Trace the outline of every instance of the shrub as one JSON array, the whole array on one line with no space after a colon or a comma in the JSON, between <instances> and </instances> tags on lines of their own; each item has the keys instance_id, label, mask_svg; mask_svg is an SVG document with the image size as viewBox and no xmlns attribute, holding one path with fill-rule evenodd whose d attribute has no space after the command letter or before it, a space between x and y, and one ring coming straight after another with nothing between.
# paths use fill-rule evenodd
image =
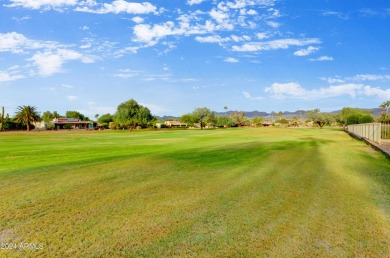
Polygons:
<instances>
[{"instance_id":1,"label":"shrub","mask_svg":"<svg viewBox=\"0 0 390 258\"><path fill-rule=\"evenodd\" d=\"M371 117L373 116L367 115L358 114L354 114L347 117L347 125L356 124L370 123L374 121L375 120Z\"/></svg>"},{"instance_id":2,"label":"shrub","mask_svg":"<svg viewBox=\"0 0 390 258\"><path fill-rule=\"evenodd\" d=\"M289 121L286 119L281 119L275 122L278 122L276 123L285 124L283 125L289 124Z\"/></svg>"},{"instance_id":3,"label":"shrub","mask_svg":"<svg viewBox=\"0 0 390 258\"><path fill-rule=\"evenodd\" d=\"M116 130L117 128L117 123L115 122L109 122L108 128L112 130Z\"/></svg>"},{"instance_id":4,"label":"shrub","mask_svg":"<svg viewBox=\"0 0 390 258\"><path fill-rule=\"evenodd\" d=\"M63 129L71 129L74 127L70 124L67 124L63 126Z\"/></svg>"},{"instance_id":5,"label":"shrub","mask_svg":"<svg viewBox=\"0 0 390 258\"><path fill-rule=\"evenodd\" d=\"M377 119L378 122L387 123L389 123L390 122L390 118L389 114L385 113L382 113L384 114L380 114L382 115L378 118Z\"/></svg>"},{"instance_id":6,"label":"shrub","mask_svg":"<svg viewBox=\"0 0 390 258\"><path fill-rule=\"evenodd\" d=\"M55 128L56 127L52 124L48 124L46 127L47 130L54 130Z\"/></svg>"}]
</instances>

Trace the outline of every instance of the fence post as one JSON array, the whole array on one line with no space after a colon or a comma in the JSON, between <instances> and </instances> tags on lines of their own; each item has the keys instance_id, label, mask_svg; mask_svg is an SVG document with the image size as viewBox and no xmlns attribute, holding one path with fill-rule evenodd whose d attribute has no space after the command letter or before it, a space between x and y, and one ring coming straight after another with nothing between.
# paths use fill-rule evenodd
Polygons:
<instances>
[{"instance_id":1,"label":"fence post","mask_svg":"<svg viewBox=\"0 0 390 258\"><path fill-rule=\"evenodd\" d=\"M377 143L380 144L382 143L382 133L383 135L387 132L383 131L383 132L381 131L387 129L385 128L381 128L383 127L381 123L370 123L366 124L362 124L348 125L346 128L347 131L361 137Z\"/></svg>"}]
</instances>

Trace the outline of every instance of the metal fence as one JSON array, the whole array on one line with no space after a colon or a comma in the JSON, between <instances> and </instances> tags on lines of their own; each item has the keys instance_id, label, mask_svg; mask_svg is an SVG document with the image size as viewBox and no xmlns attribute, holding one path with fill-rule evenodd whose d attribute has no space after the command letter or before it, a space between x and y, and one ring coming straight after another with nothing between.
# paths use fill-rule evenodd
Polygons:
<instances>
[{"instance_id":1,"label":"metal fence","mask_svg":"<svg viewBox=\"0 0 390 258\"><path fill-rule=\"evenodd\" d=\"M388 133L382 135L382 127L383 127L381 123L368 123L366 124L362 124L348 125L346 128L347 131L354 134L359 137L365 138L376 143L381 144L382 140L382 136L386 136L389 137ZM384 127L386 128L384 129L388 129L388 125ZM382 124L385 125L387 124Z\"/></svg>"}]
</instances>

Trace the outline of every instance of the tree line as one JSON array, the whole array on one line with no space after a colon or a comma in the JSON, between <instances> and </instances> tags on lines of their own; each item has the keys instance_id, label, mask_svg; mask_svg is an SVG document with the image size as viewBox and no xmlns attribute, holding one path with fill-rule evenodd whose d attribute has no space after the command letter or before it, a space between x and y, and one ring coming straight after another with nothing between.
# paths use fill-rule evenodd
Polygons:
<instances>
[{"instance_id":1,"label":"tree line","mask_svg":"<svg viewBox=\"0 0 390 258\"><path fill-rule=\"evenodd\" d=\"M152 115L150 110L146 107L139 104L133 98L118 105L116 112L112 114L107 113L102 115L96 114L95 118L101 127L112 129L127 129L132 130L136 128L140 128L155 127L157 122L162 122ZM390 108L390 100L379 105L383 112L375 120L370 112L356 108L345 107L337 114L322 112L318 109L310 110L305 113L306 118L305 122L314 124L321 128L324 126L336 124L343 126L354 124L370 123L375 121L380 122L390 122L389 110ZM197 107L193 112L185 114L180 117L180 122L185 123L190 127L198 126L202 129L206 127L221 127L262 126L266 122L264 117L256 116L250 119L245 116L245 112L236 111L227 116L226 111L228 107L224 106L225 114L217 116L215 112L206 107ZM84 121L90 121L90 118L77 111L66 111L64 116L55 111L44 111L41 116L35 106L18 106L15 115L12 119L4 111L4 107L2 107L2 112L0 115L0 131L9 130L30 130L34 128L34 123L42 121L47 122L52 121L56 118L75 118ZM300 126L303 122L296 117L289 120L283 117L283 113L271 112L274 118L277 114L280 118L272 123L275 125L294 126Z\"/></svg>"}]
</instances>

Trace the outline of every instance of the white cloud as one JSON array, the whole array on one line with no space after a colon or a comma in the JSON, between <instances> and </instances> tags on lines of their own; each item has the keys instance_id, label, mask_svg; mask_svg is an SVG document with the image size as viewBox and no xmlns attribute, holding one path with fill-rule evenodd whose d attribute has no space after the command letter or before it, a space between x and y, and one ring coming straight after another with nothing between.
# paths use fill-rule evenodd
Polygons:
<instances>
[{"instance_id":1,"label":"white cloud","mask_svg":"<svg viewBox=\"0 0 390 258\"><path fill-rule=\"evenodd\" d=\"M55 73L62 72L62 66L66 61L75 60L79 60L84 63L93 63L94 59L90 57L81 54L73 50L63 49L59 49L56 51L51 51L39 52L33 55L29 60L33 61L36 66L37 66L39 70L39 74L44 77L49 76Z\"/></svg>"},{"instance_id":2,"label":"white cloud","mask_svg":"<svg viewBox=\"0 0 390 258\"><path fill-rule=\"evenodd\" d=\"M239 62L239 60L235 58L229 57L227 58L225 58L224 61L227 62L231 63L235 63Z\"/></svg>"},{"instance_id":3,"label":"white cloud","mask_svg":"<svg viewBox=\"0 0 390 258\"><path fill-rule=\"evenodd\" d=\"M136 18L135 16L132 20L133 22L138 23L143 23L144 21L144 19L138 16Z\"/></svg>"},{"instance_id":4,"label":"white cloud","mask_svg":"<svg viewBox=\"0 0 390 258\"><path fill-rule=\"evenodd\" d=\"M257 12L255 10L251 9L247 11L246 14L251 15L257 15Z\"/></svg>"},{"instance_id":5,"label":"white cloud","mask_svg":"<svg viewBox=\"0 0 390 258\"><path fill-rule=\"evenodd\" d=\"M158 114L156 115L162 114L170 110L168 110L164 107L160 105L156 104L149 104L140 102L140 104L146 107L150 110L152 114Z\"/></svg>"},{"instance_id":6,"label":"white cloud","mask_svg":"<svg viewBox=\"0 0 390 258\"><path fill-rule=\"evenodd\" d=\"M169 37L174 37L196 35L213 34L206 36L196 36L195 40L202 43L217 43L226 48L231 48L226 44L221 44L224 42L232 42L251 41L251 36L247 34L226 36L222 37L219 33L233 30L238 27L245 28L253 28L257 27L259 19L266 19L270 17L274 17L276 10L272 8L266 9L274 4L275 0L238 0L234 2L229 2L211 1L211 6L209 10L198 10L185 13L181 9L176 11L180 14L175 20L168 20L158 23L150 23L146 24L142 19L132 19L137 23L133 28L133 42L142 43L141 48L154 46L162 39ZM259 16L255 15L260 7L266 10ZM189 0L188 4L193 4L200 3L200 0L197 1Z\"/></svg>"},{"instance_id":7,"label":"white cloud","mask_svg":"<svg viewBox=\"0 0 390 258\"><path fill-rule=\"evenodd\" d=\"M200 34L204 34L212 31L215 29L214 25L209 24L207 21L205 25L200 25L192 26L187 23L187 21L183 21L178 24L180 25L175 25L174 21L168 21L161 24L156 24L152 25L146 24L138 24L133 27L133 32L135 37L132 41L137 42L145 43L149 46L153 46L159 42L162 39L168 36L174 36Z\"/></svg>"},{"instance_id":8,"label":"white cloud","mask_svg":"<svg viewBox=\"0 0 390 258\"><path fill-rule=\"evenodd\" d=\"M308 59L311 61L333 61L334 59L333 57L327 56L321 56L317 58Z\"/></svg>"},{"instance_id":9,"label":"white cloud","mask_svg":"<svg viewBox=\"0 0 390 258\"><path fill-rule=\"evenodd\" d=\"M368 86L364 86L362 94L368 96L375 96L381 99L386 100L390 99L390 89L386 89L384 90L380 88Z\"/></svg>"},{"instance_id":10,"label":"white cloud","mask_svg":"<svg viewBox=\"0 0 390 258\"><path fill-rule=\"evenodd\" d=\"M311 54L319 50L319 48L317 47L309 46L308 48L299 50L295 52L294 53L295 56L306 56Z\"/></svg>"},{"instance_id":11,"label":"white cloud","mask_svg":"<svg viewBox=\"0 0 390 258\"><path fill-rule=\"evenodd\" d=\"M390 89L383 89L367 85L348 83L350 84L342 84L334 86L330 86L326 88L322 88L318 89L308 90L304 88L299 84L294 82L289 83L274 83L269 87L265 88L265 92L271 94L273 98L282 99L290 98L305 99L318 99L332 97L336 97L341 96L348 95L353 98L357 96L375 96L381 99L386 99L390 98Z\"/></svg>"},{"instance_id":12,"label":"white cloud","mask_svg":"<svg viewBox=\"0 0 390 258\"><path fill-rule=\"evenodd\" d=\"M331 84L338 83L343 83L346 81L338 77L336 78L327 77L327 78L325 77L323 77L319 79L326 81Z\"/></svg>"},{"instance_id":13,"label":"white cloud","mask_svg":"<svg viewBox=\"0 0 390 258\"><path fill-rule=\"evenodd\" d=\"M48 9L55 9L67 6L73 6L77 4L77 0L10 0L11 4L6 5L4 6L11 7L20 7L32 9L39 9L43 8Z\"/></svg>"},{"instance_id":14,"label":"white cloud","mask_svg":"<svg viewBox=\"0 0 390 258\"><path fill-rule=\"evenodd\" d=\"M75 87L73 85L65 84L60 85L64 88L69 89L71 89Z\"/></svg>"},{"instance_id":15,"label":"white cloud","mask_svg":"<svg viewBox=\"0 0 390 258\"><path fill-rule=\"evenodd\" d=\"M188 0L187 3L187 4L191 5L198 4L202 3L204 0Z\"/></svg>"},{"instance_id":16,"label":"white cloud","mask_svg":"<svg viewBox=\"0 0 390 258\"><path fill-rule=\"evenodd\" d=\"M281 26L281 24L277 22L273 21L268 21L267 24L272 27L275 28L277 28Z\"/></svg>"},{"instance_id":17,"label":"white cloud","mask_svg":"<svg viewBox=\"0 0 390 258\"><path fill-rule=\"evenodd\" d=\"M209 13L209 15L219 23L223 23L225 20L229 18L229 17L228 13L224 12L220 10L212 9Z\"/></svg>"},{"instance_id":18,"label":"white cloud","mask_svg":"<svg viewBox=\"0 0 390 258\"><path fill-rule=\"evenodd\" d=\"M260 96L258 97L252 97L250 93L246 91L242 91L243 96L248 99L253 100L259 100L264 99L264 98Z\"/></svg>"},{"instance_id":19,"label":"white cloud","mask_svg":"<svg viewBox=\"0 0 390 258\"><path fill-rule=\"evenodd\" d=\"M0 52L9 52L18 53L23 52L23 49L27 42L27 38L22 35L15 32L10 32L12 33L3 33L5 34L0 33Z\"/></svg>"},{"instance_id":20,"label":"white cloud","mask_svg":"<svg viewBox=\"0 0 390 258\"><path fill-rule=\"evenodd\" d=\"M230 16L228 12L225 12L221 10L212 9L209 13L210 17L216 21L221 29L231 30L235 27L234 26L230 21Z\"/></svg>"},{"instance_id":21,"label":"white cloud","mask_svg":"<svg viewBox=\"0 0 390 258\"><path fill-rule=\"evenodd\" d=\"M320 44L321 42L319 39L315 38L311 38L307 39L282 39L265 42L252 42L244 44L240 46L233 46L232 49L233 51L244 52L253 52L265 50L287 49L292 46L303 46L311 44Z\"/></svg>"},{"instance_id":22,"label":"white cloud","mask_svg":"<svg viewBox=\"0 0 390 258\"><path fill-rule=\"evenodd\" d=\"M28 76L33 76L37 74L41 76L49 76L55 73L62 71L62 65L67 61L74 60L78 60L84 63L91 63L95 62L96 56L85 55L74 50L67 49L69 46L62 45L57 42L51 41L44 41L28 39L23 35L15 32L14 32L0 34L0 52L10 52L14 54L27 55L31 56L25 60L30 61L38 68L38 73L30 70ZM12 74L12 76L7 76L3 73L3 80L11 80L22 78L21 75ZM88 48L85 46L81 46L81 48ZM31 64L27 64L26 67L30 65Z\"/></svg>"},{"instance_id":23,"label":"white cloud","mask_svg":"<svg viewBox=\"0 0 390 258\"><path fill-rule=\"evenodd\" d=\"M24 22L22 21L30 20L31 18L31 16L27 16L29 15L18 18L20 17L12 17L12 19L19 23Z\"/></svg>"},{"instance_id":24,"label":"white cloud","mask_svg":"<svg viewBox=\"0 0 390 258\"><path fill-rule=\"evenodd\" d=\"M152 4L148 2L141 3L129 2L122 0L116 0L111 3L112 4L105 3L101 4L99 9L98 7L98 9L88 7L88 6L79 7L75 8L75 11L84 12L88 12L98 14L103 14L112 13L116 14L120 13L137 14L144 14L153 13L158 14L157 7ZM96 3L93 7L97 7Z\"/></svg>"},{"instance_id":25,"label":"white cloud","mask_svg":"<svg viewBox=\"0 0 390 258\"><path fill-rule=\"evenodd\" d=\"M250 41L251 39L252 38L246 35L242 36L232 35L230 36L233 41L235 42Z\"/></svg>"},{"instance_id":26,"label":"white cloud","mask_svg":"<svg viewBox=\"0 0 390 258\"><path fill-rule=\"evenodd\" d=\"M332 84L335 83L343 83L347 81L350 82L373 81L380 81L385 82L390 80L390 75L386 74L357 74L357 75L346 77L335 76L334 78L330 77L324 77L320 78L320 79Z\"/></svg>"},{"instance_id":27,"label":"white cloud","mask_svg":"<svg viewBox=\"0 0 390 258\"><path fill-rule=\"evenodd\" d=\"M24 76L19 74L15 74L11 72L7 71L0 71L0 83L2 82L13 81L24 78Z\"/></svg>"},{"instance_id":28,"label":"white cloud","mask_svg":"<svg viewBox=\"0 0 390 258\"><path fill-rule=\"evenodd\" d=\"M153 27L147 24L138 24L133 28L136 39L134 40L141 42L148 43L149 46L155 45L158 41L158 40L167 36L170 35L180 34L183 33L180 29L175 28L174 23L170 21L169 21L159 25L161 24L154 25Z\"/></svg>"},{"instance_id":29,"label":"white cloud","mask_svg":"<svg viewBox=\"0 0 390 258\"><path fill-rule=\"evenodd\" d=\"M258 39L262 40L263 39L269 38L269 35L266 33L257 33L256 35Z\"/></svg>"},{"instance_id":30,"label":"white cloud","mask_svg":"<svg viewBox=\"0 0 390 258\"><path fill-rule=\"evenodd\" d=\"M348 14L341 13L339 12L329 11L325 11L321 14L324 16L332 16L336 17L340 19L348 19Z\"/></svg>"},{"instance_id":31,"label":"white cloud","mask_svg":"<svg viewBox=\"0 0 390 258\"><path fill-rule=\"evenodd\" d=\"M118 71L119 72L113 75L116 77L122 78L126 79L124 78L129 78L139 76L144 72L136 70L128 69L122 69Z\"/></svg>"},{"instance_id":32,"label":"white cloud","mask_svg":"<svg viewBox=\"0 0 390 258\"><path fill-rule=\"evenodd\" d=\"M244 91L242 92L245 98L251 98L251 96L249 92Z\"/></svg>"},{"instance_id":33,"label":"white cloud","mask_svg":"<svg viewBox=\"0 0 390 258\"><path fill-rule=\"evenodd\" d=\"M0 33L0 52L9 52L17 54L25 54L30 50L43 49L41 48L50 49L56 49L63 46L56 42L50 41L46 41L32 40L27 38L23 35L15 32L10 32L8 33Z\"/></svg>"},{"instance_id":34,"label":"white cloud","mask_svg":"<svg viewBox=\"0 0 390 258\"><path fill-rule=\"evenodd\" d=\"M108 113L113 114L115 113L116 109L116 107L110 106L103 106L97 105L95 101L89 101L86 107L78 110L77 111L87 116L91 119L93 119L95 118L95 114L100 114L100 115Z\"/></svg>"},{"instance_id":35,"label":"white cloud","mask_svg":"<svg viewBox=\"0 0 390 258\"><path fill-rule=\"evenodd\" d=\"M377 80L383 81L390 80L390 75L384 75L366 74L358 74L351 78L352 80L365 81L379 81Z\"/></svg>"},{"instance_id":36,"label":"white cloud","mask_svg":"<svg viewBox=\"0 0 390 258\"><path fill-rule=\"evenodd\" d=\"M276 83L272 84L272 86L265 89L265 92L271 94L277 98L283 98L289 96L298 97L302 97L306 95L306 90L301 87L298 83L292 82L290 83Z\"/></svg>"},{"instance_id":37,"label":"white cloud","mask_svg":"<svg viewBox=\"0 0 390 258\"><path fill-rule=\"evenodd\" d=\"M195 37L195 40L201 43L220 43L227 42L231 40L230 38L223 38L218 35L211 35L213 36L209 36L203 37L199 36Z\"/></svg>"},{"instance_id":38,"label":"white cloud","mask_svg":"<svg viewBox=\"0 0 390 258\"><path fill-rule=\"evenodd\" d=\"M68 101L74 101L78 99L78 97L73 95L68 95L70 96L67 96Z\"/></svg>"}]
</instances>

